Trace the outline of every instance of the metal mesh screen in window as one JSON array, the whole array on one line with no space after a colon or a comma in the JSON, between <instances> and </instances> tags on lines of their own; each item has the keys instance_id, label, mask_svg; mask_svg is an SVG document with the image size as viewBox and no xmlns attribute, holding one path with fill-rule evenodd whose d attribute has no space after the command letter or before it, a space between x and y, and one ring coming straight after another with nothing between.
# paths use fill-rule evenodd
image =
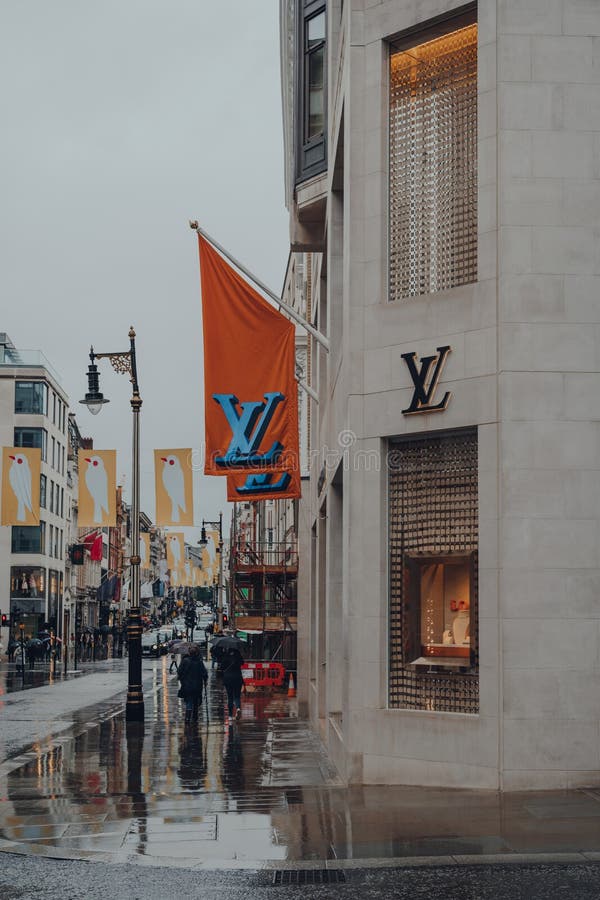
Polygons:
<instances>
[{"instance_id":1,"label":"metal mesh screen in window","mask_svg":"<svg viewBox=\"0 0 600 900\"><path fill-rule=\"evenodd\" d=\"M478 607L477 560L478 538L478 459L476 430L469 429L390 444L389 461L390 653L389 676L389 703L391 707L469 713L477 713L479 709ZM415 611L411 601L410 568L424 559L452 559L463 558L470 571L470 632L469 659L460 660L454 669L446 668L434 659L424 665L415 665L411 636L420 637L421 622L415 622Z\"/></svg>"},{"instance_id":2,"label":"metal mesh screen in window","mask_svg":"<svg viewBox=\"0 0 600 900\"><path fill-rule=\"evenodd\" d=\"M477 280L477 25L473 24L401 52L392 52L390 59L390 301L440 291Z\"/></svg>"}]
</instances>

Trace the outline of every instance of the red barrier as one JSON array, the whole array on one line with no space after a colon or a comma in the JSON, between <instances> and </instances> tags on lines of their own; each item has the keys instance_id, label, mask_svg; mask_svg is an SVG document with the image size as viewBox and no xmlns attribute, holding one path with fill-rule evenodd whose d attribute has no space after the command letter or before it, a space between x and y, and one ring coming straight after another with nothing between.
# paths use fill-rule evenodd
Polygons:
<instances>
[{"instance_id":1,"label":"red barrier","mask_svg":"<svg viewBox=\"0 0 600 900\"><path fill-rule=\"evenodd\" d=\"M285 675L285 668L281 663L269 662L257 662L251 661L243 663L242 670L242 677L246 686L277 687L283 686Z\"/></svg>"}]
</instances>

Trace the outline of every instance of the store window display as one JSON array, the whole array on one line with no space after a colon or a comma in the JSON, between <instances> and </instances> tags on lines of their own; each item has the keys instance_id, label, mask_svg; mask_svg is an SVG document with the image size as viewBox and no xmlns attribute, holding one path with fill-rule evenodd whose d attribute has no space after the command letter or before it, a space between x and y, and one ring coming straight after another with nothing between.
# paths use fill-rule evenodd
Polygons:
<instances>
[{"instance_id":1,"label":"store window display","mask_svg":"<svg viewBox=\"0 0 600 900\"><path fill-rule=\"evenodd\" d=\"M429 664L469 666L472 646L471 633L471 606L473 594L473 570L471 555L432 556L426 554L407 558L408 594L414 637L411 663L418 665Z\"/></svg>"}]
</instances>

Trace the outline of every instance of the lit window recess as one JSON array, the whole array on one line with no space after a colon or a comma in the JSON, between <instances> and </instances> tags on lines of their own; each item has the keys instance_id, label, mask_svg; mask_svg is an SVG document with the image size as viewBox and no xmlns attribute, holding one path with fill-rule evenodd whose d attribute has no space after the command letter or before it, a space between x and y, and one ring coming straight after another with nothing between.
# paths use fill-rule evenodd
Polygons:
<instances>
[{"instance_id":1,"label":"lit window recess","mask_svg":"<svg viewBox=\"0 0 600 900\"><path fill-rule=\"evenodd\" d=\"M409 665L463 669L471 667L472 645L474 641L472 630L474 593L473 584L473 563L472 554L450 555L432 555L407 556L409 630L412 634L411 651Z\"/></svg>"}]
</instances>

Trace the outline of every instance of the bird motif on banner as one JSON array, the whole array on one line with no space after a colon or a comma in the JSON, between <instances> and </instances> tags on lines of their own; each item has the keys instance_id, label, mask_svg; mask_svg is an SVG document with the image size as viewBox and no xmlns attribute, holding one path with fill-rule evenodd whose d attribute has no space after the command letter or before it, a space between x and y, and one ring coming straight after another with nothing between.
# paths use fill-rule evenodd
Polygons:
<instances>
[{"instance_id":1,"label":"bird motif on banner","mask_svg":"<svg viewBox=\"0 0 600 900\"><path fill-rule=\"evenodd\" d=\"M146 568L148 563L146 549L146 543L143 537L140 536L139 541L139 553L141 561L141 567Z\"/></svg>"},{"instance_id":2,"label":"bird motif on banner","mask_svg":"<svg viewBox=\"0 0 600 900\"><path fill-rule=\"evenodd\" d=\"M179 536L171 535L168 539L170 543L170 547L173 565L171 568L171 573L172 581L174 582L178 581L178 574L182 557L181 546Z\"/></svg>"},{"instance_id":3,"label":"bird motif on banner","mask_svg":"<svg viewBox=\"0 0 600 900\"><path fill-rule=\"evenodd\" d=\"M85 483L94 505L93 521L101 524L103 519L103 510L106 516L109 512L108 495L108 479L103 460L99 455L94 455L90 457L85 457L88 467L85 474Z\"/></svg>"},{"instance_id":4,"label":"bird motif on banner","mask_svg":"<svg viewBox=\"0 0 600 900\"><path fill-rule=\"evenodd\" d=\"M15 495L17 502L17 521L26 521L26 509L33 514L32 503L32 478L27 457L21 453L8 456L12 461L9 472L9 483Z\"/></svg>"},{"instance_id":5,"label":"bird motif on banner","mask_svg":"<svg viewBox=\"0 0 600 900\"><path fill-rule=\"evenodd\" d=\"M172 507L171 519L174 524L180 522L180 510L185 513L186 509L184 475L179 458L174 455L169 455L165 457L161 457L161 460L164 464L162 471L162 479L163 485L168 495Z\"/></svg>"}]
</instances>

